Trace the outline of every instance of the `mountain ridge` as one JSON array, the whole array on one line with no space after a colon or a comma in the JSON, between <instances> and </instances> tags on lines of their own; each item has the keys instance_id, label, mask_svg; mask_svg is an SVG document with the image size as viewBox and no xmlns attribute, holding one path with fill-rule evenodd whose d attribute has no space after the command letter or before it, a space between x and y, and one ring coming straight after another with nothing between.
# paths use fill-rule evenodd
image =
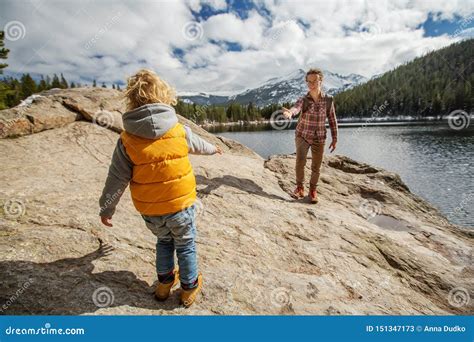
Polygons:
<instances>
[{"instance_id":1,"label":"mountain ridge","mask_svg":"<svg viewBox=\"0 0 474 342\"><path fill-rule=\"evenodd\" d=\"M228 96L210 94L212 93L200 92L194 94L187 92L182 95L178 94L179 98L187 103L194 103L200 105L225 105L231 103L236 103L245 105L251 102L255 105L259 107L277 103L293 102L306 93L307 89L305 82L305 78L306 72L302 69L298 69L285 75L272 77L255 87L244 90ZM352 73L346 76L331 72L326 70L322 70L324 75L323 90L330 95L334 95L341 91L349 89L368 80L365 76Z\"/></svg>"}]
</instances>

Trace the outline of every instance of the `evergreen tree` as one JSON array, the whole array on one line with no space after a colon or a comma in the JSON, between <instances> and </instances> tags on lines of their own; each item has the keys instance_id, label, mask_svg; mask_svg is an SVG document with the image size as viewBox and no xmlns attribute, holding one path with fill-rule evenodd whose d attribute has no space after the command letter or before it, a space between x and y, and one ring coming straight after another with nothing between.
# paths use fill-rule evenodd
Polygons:
<instances>
[{"instance_id":1,"label":"evergreen tree","mask_svg":"<svg viewBox=\"0 0 474 342\"><path fill-rule=\"evenodd\" d=\"M24 99L33 94L36 92L36 84L32 77L28 73L23 75L21 79L21 95L22 99Z\"/></svg>"},{"instance_id":2,"label":"evergreen tree","mask_svg":"<svg viewBox=\"0 0 474 342\"><path fill-rule=\"evenodd\" d=\"M15 106L20 103L22 97L21 96L21 86L20 82L16 79L10 77L4 80L0 83L3 83L3 87L7 87L4 89L7 90L3 93L4 103L4 107L9 108Z\"/></svg>"},{"instance_id":3,"label":"evergreen tree","mask_svg":"<svg viewBox=\"0 0 474 342\"><path fill-rule=\"evenodd\" d=\"M0 83L0 110L7 108L6 99L7 96L10 90L7 84L2 81Z\"/></svg>"},{"instance_id":4,"label":"evergreen tree","mask_svg":"<svg viewBox=\"0 0 474 342\"><path fill-rule=\"evenodd\" d=\"M64 77L62 73L59 75L61 76L60 83L60 88L65 89L69 88L68 83Z\"/></svg>"},{"instance_id":5,"label":"evergreen tree","mask_svg":"<svg viewBox=\"0 0 474 342\"><path fill-rule=\"evenodd\" d=\"M0 84L0 109L8 108L7 107L6 101L8 96L6 95L11 94L11 90L7 84L3 81L1 81ZM0 59L2 59L6 60L8 56L9 50L4 47L4 31L0 31ZM0 63L0 74L3 74L3 69L7 67L9 65L5 63Z\"/></svg>"},{"instance_id":6,"label":"evergreen tree","mask_svg":"<svg viewBox=\"0 0 474 342\"><path fill-rule=\"evenodd\" d=\"M51 83L51 79L49 75L47 75L45 81L46 85L45 89L51 89L52 87Z\"/></svg>"},{"instance_id":7,"label":"evergreen tree","mask_svg":"<svg viewBox=\"0 0 474 342\"><path fill-rule=\"evenodd\" d=\"M53 78L51 85L52 88L61 88L61 84L59 79L57 75L55 74L54 73Z\"/></svg>"},{"instance_id":8,"label":"evergreen tree","mask_svg":"<svg viewBox=\"0 0 474 342\"><path fill-rule=\"evenodd\" d=\"M258 111L256 107L254 106L252 102L249 102L246 109L248 118L252 121L257 120L259 115L258 116Z\"/></svg>"},{"instance_id":9,"label":"evergreen tree","mask_svg":"<svg viewBox=\"0 0 474 342\"><path fill-rule=\"evenodd\" d=\"M387 72L381 76L348 90L341 92L335 96L335 101L337 116L341 118L348 117L370 117L376 114L380 116L392 116L405 115L421 117L444 115L456 109L463 109L468 112L472 110L473 105L472 82L474 71L474 64L470 61L474 53L474 38L453 44L445 48L428 53ZM386 101L390 104L379 113L372 108L380 108Z\"/></svg>"},{"instance_id":10,"label":"evergreen tree","mask_svg":"<svg viewBox=\"0 0 474 342\"><path fill-rule=\"evenodd\" d=\"M41 75L41 79L38 85L37 90L38 92L43 91L48 89L46 82L43 76L44 75Z\"/></svg>"},{"instance_id":11,"label":"evergreen tree","mask_svg":"<svg viewBox=\"0 0 474 342\"><path fill-rule=\"evenodd\" d=\"M0 31L0 59L2 59L6 60L8 56L9 50L10 49L5 48L4 45L4 38L5 34L4 31ZM7 67L9 65L5 63L0 63L0 74L3 74L3 69Z\"/></svg>"}]
</instances>

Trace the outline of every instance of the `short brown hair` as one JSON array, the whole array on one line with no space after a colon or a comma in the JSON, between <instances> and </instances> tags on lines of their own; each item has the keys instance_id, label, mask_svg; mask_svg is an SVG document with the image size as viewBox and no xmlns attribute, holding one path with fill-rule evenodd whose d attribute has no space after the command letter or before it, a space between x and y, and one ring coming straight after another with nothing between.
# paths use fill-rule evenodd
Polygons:
<instances>
[{"instance_id":1,"label":"short brown hair","mask_svg":"<svg viewBox=\"0 0 474 342\"><path fill-rule=\"evenodd\" d=\"M321 70L317 68L312 68L308 70L305 77L305 80L307 80L307 76L313 74L319 75L320 80L322 81L324 77L322 70Z\"/></svg>"}]
</instances>

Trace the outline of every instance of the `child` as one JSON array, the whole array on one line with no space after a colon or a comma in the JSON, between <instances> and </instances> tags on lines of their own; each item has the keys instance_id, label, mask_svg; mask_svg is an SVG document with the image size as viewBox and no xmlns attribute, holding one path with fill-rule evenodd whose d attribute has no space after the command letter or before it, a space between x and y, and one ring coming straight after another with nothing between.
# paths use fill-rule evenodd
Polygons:
<instances>
[{"instance_id":1,"label":"child","mask_svg":"<svg viewBox=\"0 0 474 342\"><path fill-rule=\"evenodd\" d=\"M312 157L309 196L312 203L318 203L317 189L320 173L320 169L323 157L327 130L325 124L327 118L330 126L332 141L329 147L331 153L335 150L337 142L338 128L334 105L332 97L323 94L322 89L323 74L321 70L317 69L310 69L306 74L305 80L309 90L307 94L299 99L291 109L283 108L285 117L290 118L296 115L300 112L302 113L297 125L295 132L296 158L296 164L295 168L297 185L293 195L296 199L304 198L304 172L308 151L311 148Z\"/></svg>"},{"instance_id":2,"label":"child","mask_svg":"<svg viewBox=\"0 0 474 342\"><path fill-rule=\"evenodd\" d=\"M182 290L181 295L181 302L187 308L194 302L202 287L203 279L198 267L195 241L196 233L194 202L196 198L196 183L192 167L188 158L188 153L211 155L222 152L220 148L209 143L192 133L191 129L180 124L173 107L177 102L174 90L151 70L144 69L128 79L128 85L125 93L127 102L127 111L123 116L124 131L118 139L103 192L99 201L101 221L104 225L112 227L110 222L121 195L129 183L132 199L135 207L141 214L147 226L157 237L156 265L158 276L158 285L155 291L156 298L161 301L168 298L172 287L180 281ZM174 250L178 257L179 271L174 264Z\"/></svg>"}]
</instances>

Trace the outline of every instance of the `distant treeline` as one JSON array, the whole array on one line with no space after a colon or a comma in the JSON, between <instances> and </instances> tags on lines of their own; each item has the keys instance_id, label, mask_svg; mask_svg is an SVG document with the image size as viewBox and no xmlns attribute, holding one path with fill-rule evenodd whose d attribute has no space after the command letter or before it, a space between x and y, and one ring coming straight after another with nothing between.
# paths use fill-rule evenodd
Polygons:
<instances>
[{"instance_id":1,"label":"distant treeline","mask_svg":"<svg viewBox=\"0 0 474 342\"><path fill-rule=\"evenodd\" d=\"M269 105L261 108L257 107L251 102L246 105L242 105L237 103L233 103L226 105L201 105L186 103L181 100L180 99L175 107L177 113L197 123L213 122L224 123L229 122L246 121L244 122L253 121L268 120L274 112L280 111L282 106L291 107L291 103L285 103L281 105L275 104Z\"/></svg>"},{"instance_id":2,"label":"distant treeline","mask_svg":"<svg viewBox=\"0 0 474 342\"><path fill-rule=\"evenodd\" d=\"M27 72L19 80L12 77L4 77L0 82L0 109L9 108L18 105L22 100L35 93L54 88L59 88L63 89L70 88L82 87L82 84L73 82L68 82L65 78L62 73L59 76L55 73L51 78L49 75L45 77L41 76L40 82L35 81ZM120 86L113 84L112 88L120 90ZM93 88L97 86L95 79L92 84ZM102 83L101 87L107 88L106 84Z\"/></svg>"},{"instance_id":3,"label":"distant treeline","mask_svg":"<svg viewBox=\"0 0 474 342\"><path fill-rule=\"evenodd\" d=\"M362 117L406 115L423 117L443 115L459 109L469 112L473 108L474 100L474 66L472 62L474 54L474 39L470 39L427 54L392 70L375 79L346 91L340 93L335 96L337 116L341 118L358 116Z\"/></svg>"}]
</instances>

